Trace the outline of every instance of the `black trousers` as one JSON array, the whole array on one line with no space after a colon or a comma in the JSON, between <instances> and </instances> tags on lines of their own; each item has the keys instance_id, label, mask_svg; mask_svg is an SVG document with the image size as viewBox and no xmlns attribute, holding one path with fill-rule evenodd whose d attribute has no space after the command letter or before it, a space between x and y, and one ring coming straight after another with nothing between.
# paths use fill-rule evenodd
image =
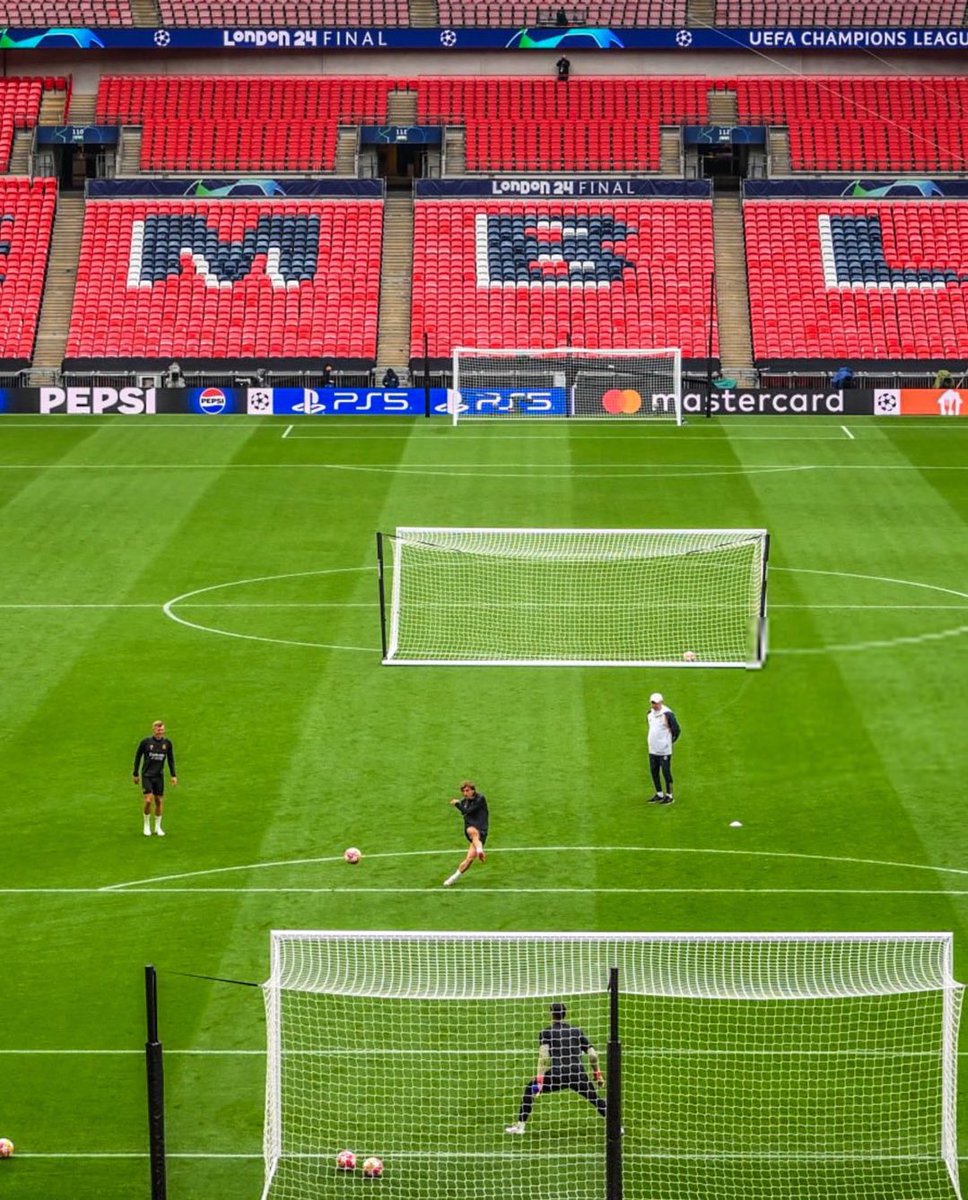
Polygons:
<instances>
[{"instance_id":1,"label":"black trousers","mask_svg":"<svg viewBox=\"0 0 968 1200\"><path fill-rule=\"evenodd\" d=\"M598 1093L583 1069L575 1071L559 1073L553 1070L545 1076L541 1094L559 1092L563 1090L571 1090L596 1107L600 1115L604 1118L606 1110L606 1102ZM519 1113L519 1122L526 1122L532 1110L536 1096L533 1082L529 1082L523 1093Z\"/></svg>"},{"instance_id":2,"label":"black trousers","mask_svg":"<svg viewBox=\"0 0 968 1200\"><path fill-rule=\"evenodd\" d=\"M656 793L665 792L671 795L673 781L671 769L671 755L656 755L649 753L649 763L651 776ZM665 787L661 787L660 778L660 771L665 781Z\"/></svg>"}]
</instances>

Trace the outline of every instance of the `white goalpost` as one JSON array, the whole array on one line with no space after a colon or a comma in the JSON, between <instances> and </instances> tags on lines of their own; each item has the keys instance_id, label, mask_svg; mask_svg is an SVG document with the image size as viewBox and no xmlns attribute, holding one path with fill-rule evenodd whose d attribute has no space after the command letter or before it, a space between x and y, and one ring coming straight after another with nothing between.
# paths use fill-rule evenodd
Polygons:
<instances>
[{"instance_id":1,"label":"white goalpost","mask_svg":"<svg viewBox=\"0 0 968 1200\"><path fill-rule=\"evenodd\" d=\"M472 418L552 418L641 420L682 424L682 379L680 348L596 349L573 347L520 349L456 347L452 353L453 384L448 403L454 424Z\"/></svg>"},{"instance_id":2,"label":"white goalpost","mask_svg":"<svg viewBox=\"0 0 968 1200\"><path fill-rule=\"evenodd\" d=\"M618 1140L627 1200L960 1200L956 1130L957 1043L962 987L953 977L951 933L524 934L284 931L271 934L271 975L264 985L268 1047L263 1200L329 1200L363 1184L336 1164L342 1150L382 1158L381 1196L405 1200L605 1200L605 1122L589 1094L566 1088L536 1095L521 1138L506 1133L534 1076L540 1031L548 1026L550 1004L565 1004L567 1022L580 1027L605 1066L607 1044L621 1044L599 1094L617 1107L625 1135ZM617 985L611 1006L606 984L613 967Z\"/></svg>"},{"instance_id":3,"label":"white goalpost","mask_svg":"<svg viewBox=\"0 0 968 1200\"><path fill-rule=\"evenodd\" d=\"M766 530L546 529L531 528L399 527L393 535L378 535L384 663L395 665L533 665L759 667L765 662L768 537Z\"/></svg>"}]
</instances>

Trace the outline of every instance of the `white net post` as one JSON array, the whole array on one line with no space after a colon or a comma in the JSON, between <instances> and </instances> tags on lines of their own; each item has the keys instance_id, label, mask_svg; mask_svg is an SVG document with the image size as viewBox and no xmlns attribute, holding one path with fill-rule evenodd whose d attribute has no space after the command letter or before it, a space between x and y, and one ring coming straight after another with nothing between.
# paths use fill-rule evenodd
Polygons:
<instances>
[{"instance_id":1,"label":"white net post","mask_svg":"<svg viewBox=\"0 0 968 1200\"><path fill-rule=\"evenodd\" d=\"M458 347L453 350L453 384L449 402L454 424L472 418L536 419L549 418L639 420L682 424L682 383L681 350L677 348L603 349L568 347L549 349L493 349Z\"/></svg>"},{"instance_id":2,"label":"white net post","mask_svg":"<svg viewBox=\"0 0 968 1200\"><path fill-rule=\"evenodd\" d=\"M765 659L768 536L765 530L626 530L402 527L385 539L392 573L385 663L400 665L532 665L760 667Z\"/></svg>"},{"instance_id":3,"label":"white net post","mask_svg":"<svg viewBox=\"0 0 968 1200\"><path fill-rule=\"evenodd\" d=\"M503 934L273 932L273 974L265 985L269 1047L267 1123L278 1123L278 1134L267 1138L265 1200L320 1200L345 1196L355 1181L335 1165L341 1149L382 1158L381 1196L402 1200L604 1200L604 1122L590 1098L567 1088L535 1096L524 1136L507 1135L536 1064L539 1031L548 1025L550 1003L565 1003L569 1023L580 1026L605 1063L608 969L618 968L622 1054L622 1154L626 1197L660 1200L828 1200L960 1200L955 1124L958 1021L963 988L951 976L951 934Z\"/></svg>"}]
</instances>

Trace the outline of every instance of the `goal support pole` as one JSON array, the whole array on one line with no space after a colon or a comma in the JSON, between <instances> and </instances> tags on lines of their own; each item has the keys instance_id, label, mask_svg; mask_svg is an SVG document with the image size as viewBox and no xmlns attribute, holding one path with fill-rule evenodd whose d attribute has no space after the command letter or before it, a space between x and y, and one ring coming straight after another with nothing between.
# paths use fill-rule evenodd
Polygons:
<instances>
[{"instance_id":1,"label":"goal support pole","mask_svg":"<svg viewBox=\"0 0 968 1200\"><path fill-rule=\"evenodd\" d=\"M158 1036L158 1017L157 974L154 965L146 965L145 970L145 986L147 1037L145 1048L146 1060L151 1200L166 1200L167 1192L165 1142L164 1086L163 1069L163 1048Z\"/></svg>"},{"instance_id":2,"label":"goal support pole","mask_svg":"<svg viewBox=\"0 0 968 1200\"><path fill-rule=\"evenodd\" d=\"M376 537L378 584L382 657L384 662L387 658L387 648L388 650L386 623L386 604L384 570L384 556L383 533L377 530Z\"/></svg>"},{"instance_id":3,"label":"goal support pole","mask_svg":"<svg viewBox=\"0 0 968 1200\"><path fill-rule=\"evenodd\" d=\"M619 1020L619 974L617 966L609 969L609 1037L606 1056L607 1079L606 1094L606 1200L623 1200L622 1155L621 1055L621 1046Z\"/></svg>"}]
</instances>

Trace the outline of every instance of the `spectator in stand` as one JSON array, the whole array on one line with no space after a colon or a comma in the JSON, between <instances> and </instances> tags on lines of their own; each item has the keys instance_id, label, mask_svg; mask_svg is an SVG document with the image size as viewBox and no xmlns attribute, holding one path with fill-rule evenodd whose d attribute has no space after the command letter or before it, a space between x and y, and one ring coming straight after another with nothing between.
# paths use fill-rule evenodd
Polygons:
<instances>
[{"instance_id":1,"label":"spectator in stand","mask_svg":"<svg viewBox=\"0 0 968 1200\"><path fill-rule=\"evenodd\" d=\"M565 27L569 24L567 14L563 7L559 7L556 14L555 22L558 27Z\"/></svg>"},{"instance_id":2,"label":"spectator in stand","mask_svg":"<svg viewBox=\"0 0 968 1200\"><path fill-rule=\"evenodd\" d=\"M326 362L322 370L322 387L326 388L330 388L334 387L336 383L336 379L332 364Z\"/></svg>"},{"instance_id":3,"label":"spectator in stand","mask_svg":"<svg viewBox=\"0 0 968 1200\"><path fill-rule=\"evenodd\" d=\"M854 385L854 373L852 369L846 366L844 366L835 371L831 378L831 384L834 388L841 389L852 388Z\"/></svg>"},{"instance_id":4,"label":"spectator in stand","mask_svg":"<svg viewBox=\"0 0 968 1200\"><path fill-rule=\"evenodd\" d=\"M392 367L388 367L382 379L382 387L385 389L395 389L400 387L400 378Z\"/></svg>"},{"instance_id":5,"label":"spectator in stand","mask_svg":"<svg viewBox=\"0 0 968 1200\"><path fill-rule=\"evenodd\" d=\"M569 59L564 55L556 62L557 76L558 82L567 82L569 77L570 69L571 65Z\"/></svg>"},{"instance_id":6,"label":"spectator in stand","mask_svg":"<svg viewBox=\"0 0 968 1200\"><path fill-rule=\"evenodd\" d=\"M164 386L170 388L185 388L186 382L182 370L179 364L173 361L165 374L164 382Z\"/></svg>"},{"instance_id":7,"label":"spectator in stand","mask_svg":"<svg viewBox=\"0 0 968 1200\"><path fill-rule=\"evenodd\" d=\"M934 389L946 389L953 386L953 377L950 370L946 368L940 368L935 375L933 385Z\"/></svg>"}]
</instances>

